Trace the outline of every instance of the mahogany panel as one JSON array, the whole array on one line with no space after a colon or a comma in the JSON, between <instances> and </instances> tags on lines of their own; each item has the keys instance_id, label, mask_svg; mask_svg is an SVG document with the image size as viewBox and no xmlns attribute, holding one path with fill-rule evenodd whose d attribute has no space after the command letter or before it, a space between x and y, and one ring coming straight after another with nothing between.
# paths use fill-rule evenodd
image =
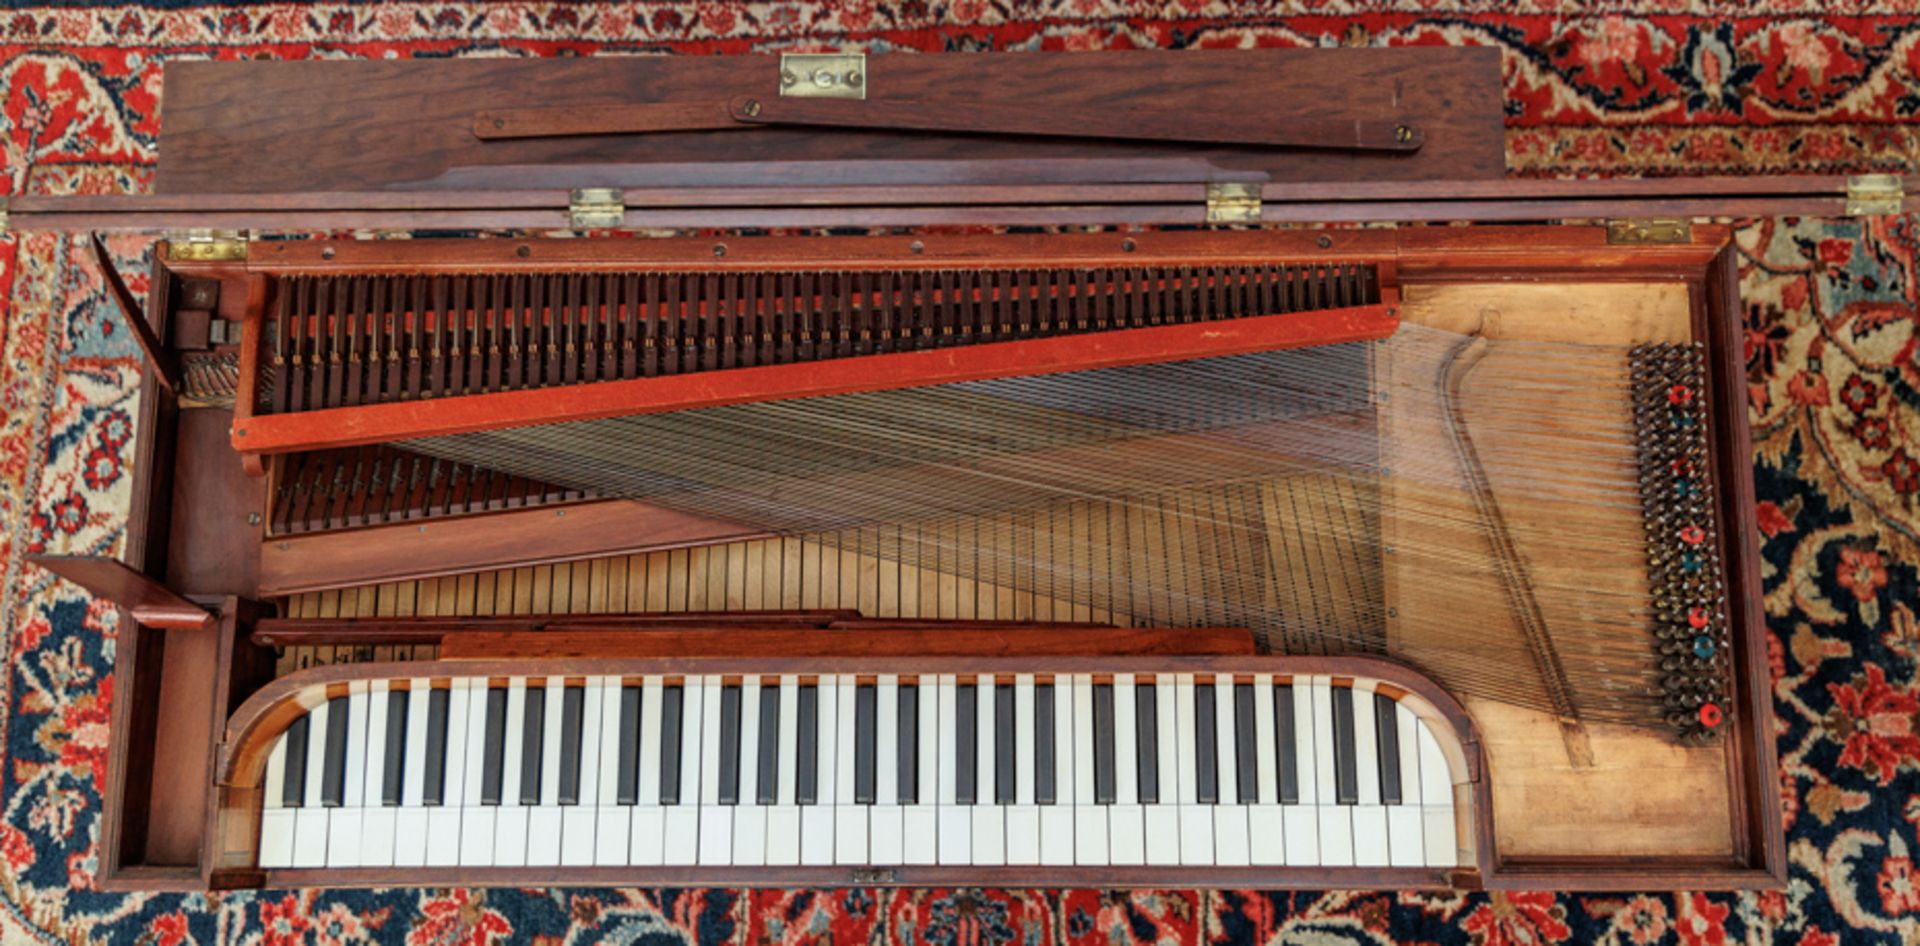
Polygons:
<instances>
[{"instance_id":1,"label":"mahogany panel","mask_svg":"<svg viewBox=\"0 0 1920 946\"><path fill-rule=\"evenodd\" d=\"M257 594L273 596L368 584L711 544L763 537L763 532L744 525L631 500L603 500L367 527L256 539L258 575ZM253 430L272 421L309 415L255 418ZM219 449L234 468L230 448L222 442Z\"/></svg>"},{"instance_id":2,"label":"mahogany panel","mask_svg":"<svg viewBox=\"0 0 1920 946\"><path fill-rule=\"evenodd\" d=\"M1243 628L1188 628L1174 629L1021 627L1014 624L990 623L986 626L916 627L889 628L884 620L874 620L837 634L805 629L726 628L717 641L713 632L555 628L539 632L472 632L442 639L440 660L545 660L559 658L676 658L724 655L731 658L807 659L833 657L1056 657L1065 656L1250 655L1257 653L1251 632Z\"/></svg>"},{"instance_id":3,"label":"mahogany panel","mask_svg":"<svg viewBox=\"0 0 1920 946\"><path fill-rule=\"evenodd\" d=\"M1107 51L1094 55L1051 53L880 54L868 57L868 98L875 102L918 101L931 110L970 111L995 100L1062 116L1143 107L1180 112L1238 114L1250 123L1343 118L1416 119L1426 139L1417 153L1343 152L1301 149L788 128L483 141L471 132L475 114L486 109L723 101L739 96L778 98L778 60L775 56L621 57L568 60L247 61L169 63L156 192L161 194L419 188L454 169L492 165L642 163L692 165L696 184L703 165L772 160L848 164L871 160L953 160L1011 163L1003 173L982 168L983 183L1020 183L1023 163L1039 160L1154 158L1204 162L1217 171L1281 180L1493 179L1505 173L1499 58L1493 48L1419 48L1384 49ZM553 182L565 187L606 185L589 170Z\"/></svg>"}]
</instances>

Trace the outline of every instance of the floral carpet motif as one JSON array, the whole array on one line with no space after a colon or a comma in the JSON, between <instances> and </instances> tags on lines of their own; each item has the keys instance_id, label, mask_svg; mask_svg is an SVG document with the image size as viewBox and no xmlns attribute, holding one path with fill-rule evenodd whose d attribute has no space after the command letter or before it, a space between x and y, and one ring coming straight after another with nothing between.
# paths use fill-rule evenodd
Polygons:
<instances>
[{"instance_id":1,"label":"floral carpet motif","mask_svg":"<svg viewBox=\"0 0 1920 946\"><path fill-rule=\"evenodd\" d=\"M245 892L202 896L106 894L94 888L116 615L20 561L32 550L112 552L124 536L137 362L125 327L75 243L45 234L0 235L0 633L10 662L0 685L0 941L187 943L785 942L790 941L1075 944L1136 942L1525 944L1575 942L1659 944L1920 942L1920 887L1912 865L1920 818L1920 299L1920 219L1768 220L1738 232L1768 623L1792 881L1785 893L1646 895L1031 891L458 890ZM1920 26L1909 3L1851 3L1844 18L1812 0L1756 0L1725 16L1711 0L1607 3L1604 15L1567 15L1574 5L1488 0L1348 0L1285 10L1251 3L1097 0L786 3L436 3L212 6L181 0L18 7L0 13L0 164L10 193L141 190L154 160L163 61L174 58L731 53L797 48L1074 50L1142 46L1493 44L1505 50L1509 165L1524 175L1898 170L1918 153ZM143 239L115 240L126 273L143 273Z\"/></svg>"}]
</instances>

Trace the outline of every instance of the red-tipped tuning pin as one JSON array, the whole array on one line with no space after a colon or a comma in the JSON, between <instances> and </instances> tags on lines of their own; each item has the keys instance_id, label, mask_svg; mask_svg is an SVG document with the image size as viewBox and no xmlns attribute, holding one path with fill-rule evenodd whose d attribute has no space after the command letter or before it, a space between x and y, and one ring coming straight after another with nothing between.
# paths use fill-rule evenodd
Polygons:
<instances>
[{"instance_id":1,"label":"red-tipped tuning pin","mask_svg":"<svg viewBox=\"0 0 1920 946\"><path fill-rule=\"evenodd\" d=\"M1716 728L1724 721L1724 714L1717 704L1710 701L1701 706L1698 712L1698 716L1701 723L1708 728Z\"/></svg>"}]
</instances>

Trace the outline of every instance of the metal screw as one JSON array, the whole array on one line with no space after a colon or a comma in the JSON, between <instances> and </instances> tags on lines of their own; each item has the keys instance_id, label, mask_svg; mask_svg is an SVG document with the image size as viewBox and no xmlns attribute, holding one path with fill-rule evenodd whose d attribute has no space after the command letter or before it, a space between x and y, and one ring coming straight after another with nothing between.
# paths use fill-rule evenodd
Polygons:
<instances>
[{"instance_id":1,"label":"metal screw","mask_svg":"<svg viewBox=\"0 0 1920 946\"><path fill-rule=\"evenodd\" d=\"M1396 126L1395 133L1396 140L1400 143L1409 143L1414 139L1415 131L1411 126L1404 125Z\"/></svg>"},{"instance_id":2,"label":"metal screw","mask_svg":"<svg viewBox=\"0 0 1920 946\"><path fill-rule=\"evenodd\" d=\"M722 257L726 256L728 251L725 244L714 244L712 252L715 257Z\"/></svg>"},{"instance_id":3,"label":"metal screw","mask_svg":"<svg viewBox=\"0 0 1920 946\"><path fill-rule=\"evenodd\" d=\"M322 258L330 260L334 258L336 254L334 247L324 247L321 253Z\"/></svg>"},{"instance_id":4,"label":"metal screw","mask_svg":"<svg viewBox=\"0 0 1920 946\"><path fill-rule=\"evenodd\" d=\"M564 517L565 513L565 510L556 510L556 517Z\"/></svg>"},{"instance_id":5,"label":"metal screw","mask_svg":"<svg viewBox=\"0 0 1920 946\"><path fill-rule=\"evenodd\" d=\"M816 69L811 74L812 82L818 87L824 89L833 87L838 81L838 77L832 73L822 69Z\"/></svg>"},{"instance_id":6,"label":"metal screw","mask_svg":"<svg viewBox=\"0 0 1920 946\"><path fill-rule=\"evenodd\" d=\"M248 525L259 525L261 522L261 516L257 513L248 513L247 520Z\"/></svg>"},{"instance_id":7,"label":"metal screw","mask_svg":"<svg viewBox=\"0 0 1920 946\"><path fill-rule=\"evenodd\" d=\"M755 116L759 115L762 109L761 103L756 99L748 99L742 105L742 113L748 116Z\"/></svg>"},{"instance_id":8,"label":"metal screw","mask_svg":"<svg viewBox=\"0 0 1920 946\"><path fill-rule=\"evenodd\" d=\"M863 78L860 72L856 70L850 70L847 75L846 82L848 86L856 88L860 87L863 82Z\"/></svg>"},{"instance_id":9,"label":"metal screw","mask_svg":"<svg viewBox=\"0 0 1920 946\"><path fill-rule=\"evenodd\" d=\"M493 126L497 129L503 129L506 123L503 118L497 118L493 120Z\"/></svg>"},{"instance_id":10,"label":"metal screw","mask_svg":"<svg viewBox=\"0 0 1920 946\"><path fill-rule=\"evenodd\" d=\"M1388 608L1388 616L1391 618L1397 618L1398 614L1397 608Z\"/></svg>"},{"instance_id":11,"label":"metal screw","mask_svg":"<svg viewBox=\"0 0 1920 946\"><path fill-rule=\"evenodd\" d=\"M1318 247L1323 249L1330 248L1333 243L1333 239L1328 235L1323 234L1318 237L1316 242Z\"/></svg>"},{"instance_id":12,"label":"metal screw","mask_svg":"<svg viewBox=\"0 0 1920 946\"><path fill-rule=\"evenodd\" d=\"M417 532L423 533L427 531L427 526L423 525L417 527Z\"/></svg>"},{"instance_id":13,"label":"metal screw","mask_svg":"<svg viewBox=\"0 0 1920 946\"><path fill-rule=\"evenodd\" d=\"M1136 244L1134 240L1130 238L1122 240L1121 247L1124 252L1134 252L1136 248Z\"/></svg>"},{"instance_id":14,"label":"metal screw","mask_svg":"<svg viewBox=\"0 0 1920 946\"><path fill-rule=\"evenodd\" d=\"M277 549L284 551L289 549L290 544L286 542L277 543Z\"/></svg>"},{"instance_id":15,"label":"metal screw","mask_svg":"<svg viewBox=\"0 0 1920 946\"><path fill-rule=\"evenodd\" d=\"M523 258L529 257L531 253L530 246L523 244L516 247L516 256Z\"/></svg>"},{"instance_id":16,"label":"metal screw","mask_svg":"<svg viewBox=\"0 0 1920 946\"><path fill-rule=\"evenodd\" d=\"M248 430L244 428L240 428L235 431L235 435L243 437L248 435Z\"/></svg>"},{"instance_id":17,"label":"metal screw","mask_svg":"<svg viewBox=\"0 0 1920 946\"><path fill-rule=\"evenodd\" d=\"M798 76L790 70L783 69L780 74L781 85L790 87L794 85L798 82Z\"/></svg>"},{"instance_id":18,"label":"metal screw","mask_svg":"<svg viewBox=\"0 0 1920 946\"><path fill-rule=\"evenodd\" d=\"M916 240L911 243L909 248L912 253L916 254L920 254L924 252L924 244L920 241Z\"/></svg>"}]
</instances>

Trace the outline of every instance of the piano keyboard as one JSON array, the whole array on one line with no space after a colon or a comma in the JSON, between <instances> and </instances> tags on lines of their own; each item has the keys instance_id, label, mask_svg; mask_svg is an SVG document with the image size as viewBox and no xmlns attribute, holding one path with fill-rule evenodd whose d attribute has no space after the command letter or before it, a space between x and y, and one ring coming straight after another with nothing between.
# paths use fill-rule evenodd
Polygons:
<instances>
[{"instance_id":1,"label":"piano keyboard","mask_svg":"<svg viewBox=\"0 0 1920 946\"><path fill-rule=\"evenodd\" d=\"M1454 787L1468 780L1444 747L1454 738L1444 721L1390 684L1329 675L1023 674L473 677L358 680L299 692L304 711L272 741L264 773L258 852L262 868L475 867L1058 865L1453 867L1459 858Z\"/></svg>"}]
</instances>

